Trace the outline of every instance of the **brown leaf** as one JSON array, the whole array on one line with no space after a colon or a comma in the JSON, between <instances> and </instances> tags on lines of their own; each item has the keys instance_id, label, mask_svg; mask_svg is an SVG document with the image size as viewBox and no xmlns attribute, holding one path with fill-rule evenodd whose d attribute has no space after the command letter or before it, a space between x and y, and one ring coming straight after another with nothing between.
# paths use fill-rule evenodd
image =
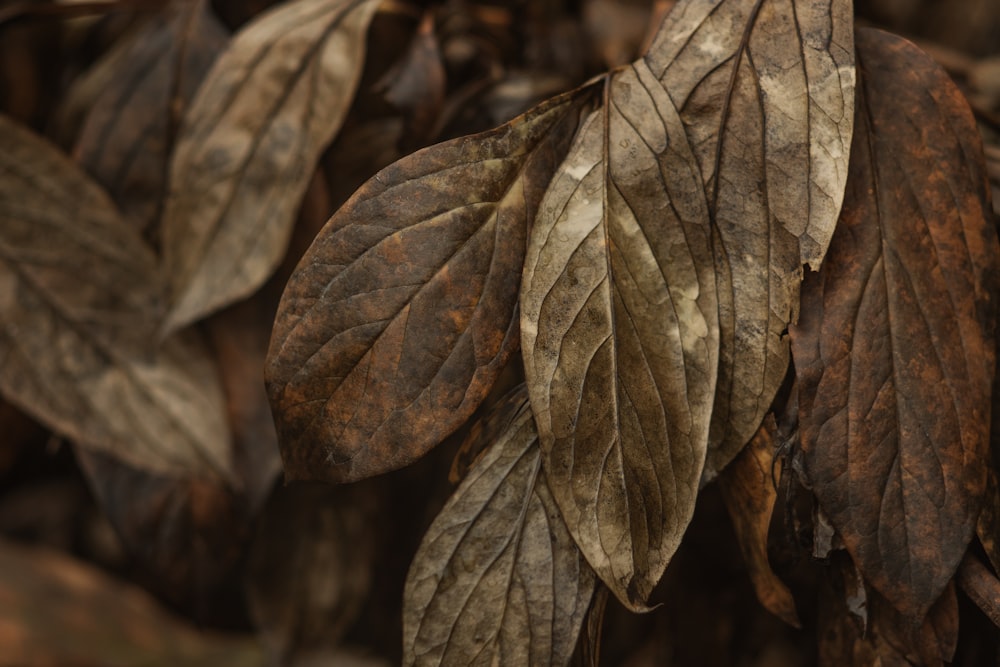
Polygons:
<instances>
[{"instance_id":1,"label":"brown leaf","mask_svg":"<svg viewBox=\"0 0 1000 667\"><path fill-rule=\"evenodd\" d=\"M847 198L838 230L822 269L803 287L802 320L791 331L800 392L800 424L806 472L817 498L867 580L906 616L920 620L943 591L970 541L984 494L988 461L988 419L994 363L993 341L995 313L990 294L999 266L996 232L986 216L989 209L978 134L966 102L941 69L907 41L874 30L858 31L859 65L863 75Z\"/></svg>"},{"instance_id":2,"label":"brown leaf","mask_svg":"<svg viewBox=\"0 0 1000 667\"><path fill-rule=\"evenodd\" d=\"M365 31L378 4L376 0L295 0L259 17L242 29L215 63L195 97L185 117L171 165L170 190L163 221L164 260L171 283L173 304L163 329L171 332L255 291L269 277L284 256L299 204L322 151L338 132L351 102L362 69Z\"/></svg>"},{"instance_id":3,"label":"brown leaf","mask_svg":"<svg viewBox=\"0 0 1000 667\"><path fill-rule=\"evenodd\" d=\"M796 312L801 261L819 262L836 218L846 162L853 90L850 3L839 0L823 10L805 12L806 2L681 1L669 15L647 56L606 78L605 107L589 117L543 199L528 248L521 294L523 351L528 384L552 491L578 543L603 580L624 604L639 610L662 574L691 518L708 450L712 452L705 475L712 478L754 434L784 377L788 350L780 334ZM789 19L800 4L798 26Z\"/></svg>"},{"instance_id":4,"label":"brown leaf","mask_svg":"<svg viewBox=\"0 0 1000 667\"><path fill-rule=\"evenodd\" d=\"M486 395L517 344L516 301L527 227L548 180L577 127L579 113L591 96L586 89L554 100L497 129L423 150L382 170L330 219L289 281L274 325L266 375L288 477L351 481L406 465L433 447L469 417Z\"/></svg>"},{"instance_id":5,"label":"brown leaf","mask_svg":"<svg viewBox=\"0 0 1000 667\"><path fill-rule=\"evenodd\" d=\"M794 599L788 588L776 575L770 565L767 549L768 534L774 507L778 495L773 475L776 444L775 437L777 428L773 416L769 416L751 441L720 476L718 482L758 598L764 607L793 627L801 628Z\"/></svg>"},{"instance_id":6,"label":"brown leaf","mask_svg":"<svg viewBox=\"0 0 1000 667\"><path fill-rule=\"evenodd\" d=\"M230 477L229 440L217 370L199 340L188 336L170 338L159 350L151 349L161 309L163 291L154 256L136 232L123 221L105 193L50 144L0 116L0 135L5 149L0 155L0 366L0 389L9 401L59 433L92 448L109 452L140 467L159 472L194 470L221 477Z\"/></svg>"},{"instance_id":7,"label":"brown leaf","mask_svg":"<svg viewBox=\"0 0 1000 667\"><path fill-rule=\"evenodd\" d=\"M378 498L371 484L342 487L298 483L276 490L262 514L249 556L246 578L246 590L250 613L276 664L293 664L301 654L336 647L347 629L357 616L369 590L375 553L374 527Z\"/></svg>"},{"instance_id":8,"label":"brown leaf","mask_svg":"<svg viewBox=\"0 0 1000 667\"><path fill-rule=\"evenodd\" d=\"M570 664L574 667L599 667L601 654L601 642L605 613L609 595L608 589L598 582L581 630L573 660Z\"/></svg>"},{"instance_id":9,"label":"brown leaf","mask_svg":"<svg viewBox=\"0 0 1000 667\"><path fill-rule=\"evenodd\" d=\"M113 579L101 571L52 551L0 542L0 644L3 648L3 663L23 667L43 667L77 665L172 667L178 665L193 667L210 667L223 664L234 667L263 667L267 662L254 638L229 636L200 631L164 609L142 589Z\"/></svg>"},{"instance_id":10,"label":"brown leaf","mask_svg":"<svg viewBox=\"0 0 1000 667\"><path fill-rule=\"evenodd\" d=\"M966 554L957 572L956 581L966 594L996 627L1000 629L1000 582L995 575L972 554Z\"/></svg>"},{"instance_id":11,"label":"brown leaf","mask_svg":"<svg viewBox=\"0 0 1000 667\"><path fill-rule=\"evenodd\" d=\"M541 467L538 443L530 406L523 400L510 421L510 427L470 472L428 530L410 568L404 598L404 665L458 665L481 664L526 665L566 665L572 655L594 591L595 577L573 541L551 497Z\"/></svg>"},{"instance_id":12,"label":"brown leaf","mask_svg":"<svg viewBox=\"0 0 1000 667\"><path fill-rule=\"evenodd\" d=\"M124 217L152 241L159 242L157 225L165 193L168 161L180 116L227 39L226 29L215 18L206 0L174 0L163 12L153 17L131 38L122 54L112 53L114 71L109 82L90 107L74 151L78 163L106 188L119 207Z\"/></svg>"},{"instance_id":13,"label":"brown leaf","mask_svg":"<svg viewBox=\"0 0 1000 667\"><path fill-rule=\"evenodd\" d=\"M223 591L235 585L234 572L244 552L243 548L249 537L248 519L242 501L232 488L218 479L194 472L162 474L135 467L105 454L75 447L76 459L99 505L131 557L148 580L148 586L177 606L204 614L218 613Z\"/></svg>"}]
</instances>

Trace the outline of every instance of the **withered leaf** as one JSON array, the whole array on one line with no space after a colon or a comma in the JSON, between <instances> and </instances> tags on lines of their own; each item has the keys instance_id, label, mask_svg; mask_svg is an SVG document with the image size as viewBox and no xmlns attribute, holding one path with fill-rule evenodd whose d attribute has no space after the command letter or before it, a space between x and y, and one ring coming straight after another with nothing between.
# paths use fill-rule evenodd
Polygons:
<instances>
[{"instance_id":1,"label":"withered leaf","mask_svg":"<svg viewBox=\"0 0 1000 667\"><path fill-rule=\"evenodd\" d=\"M788 588L772 570L767 553L767 541L773 510L778 495L773 476L777 427L772 416L768 416L756 435L718 479L722 496L727 508L757 596L763 606L793 627L801 627L794 600Z\"/></svg>"},{"instance_id":2,"label":"withered leaf","mask_svg":"<svg viewBox=\"0 0 1000 667\"><path fill-rule=\"evenodd\" d=\"M124 54L112 53L114 73L108 84L91 105L74 150L78 163L108 190L126 219L153 240L159 240L156 227L165 195L168 160L181 114L217 55L226 43L227 32L212 13L207 0L175 0L160 14L152 18L130 39Z\"/></svg>"},{"instance_id":3,"label":"withered leaf","mask_svg":"<svg viewBox=\"0 0 1000 667\"><path fill-rule=\"evenodd\" d=\"M820 503L867 580L903 614L920 620L945 590L972 536L985 489L989 452L988 419L994 364L995 305L988 290L1000 268L996 233L990 220L981 149L972 115L960 92L932 60L906 41L874 30L858 31L859 70L863 75L844 211L824 266L803 287L802 318L791 333L800 393L800 424L806 472Z\"/></svg>"},{"instance_id":4,"label":"withered leaf","mask_svg":"<svg viewBox=\"0 0 1000 667\"><path fill-rule=\"evenodd\" d=\"M377 0L295 0L260 16L242 29L215 63L185 114L171 165L169 191L163 222L164 259L172 288L172 308L163 327L169 333L255 291L281 262L290 237L297 209L321 153L340 128L352 100L363 64L365 31L378 4Z\"/></svg>"},{"instance_id":5,"label":"withered leaf","mask_svg":"<svg viewBox=\"0 0 1000 667\"><path fill-rule=\"evenodd\" d=\"M33 667L57 665L100 665L104 667L127 667L137 665L152 667L210 667L222 664L233 667L263 667L267 662L262 650L253 638L228 636L201 631L166 610L143 589L114 579L98 569L53 551L0 542L0 643L3 647L3 660L6 664Z\"/></svg>"},{"instance_id":6,"label":"withered leaf","mask_svg":"<svg viewBox=\"0 0 1000 667\"><path fill-rule=\"evenodd\" d=\"M364 185L327 223L287 284L273 330L266 375L288 477L349 481L405 466L429 450L471 415L518 344L516 304L528 222L534 215L545 186L574 134L582 108L590 98L588 88L548 102L496 130L447 142L416 153L384 169Z\"/></svg>"},{"instance_id":7,"label":"withered leaf","mask_svg":"<svg viewBox=\"0 0 1000 667\"><path fill-rule=\"evenodd\" d=\"M248 559L245 588L251 617L276 664L295 664L298 657L312 651L335 648L360 611L372 581L379 489L369 483L347 486L297 483L276 490L262 513Z\"/></svg>"},{"instance_id":8,"label":"withered leaf","mask_svg":"<svg viewBox=\"0 0 1000 667\"><path fill-rule=\"evenodd\" d=\"M853 94L851 3L839 0L820 8L808 2L681 1L668 16L647 56L606 78L605 106L589 118L543 199L528 248L522 287L522 343L527 378L552 491L578 543L602 579L624 604L640 609L677 547L691 518L708 451L707 478L713 477L754 434L785 375L788 354L782 331L795 315L802 261L818 263L835 222L845 176Z\"/></svg>"},{"instance_id":9,"label":"withered leaf","mask_svg":"<svg viewBox=\"0 0 1000 667\"><path fill-rule=\"evenodd\" d=\"M122 219L105 193L52 145L0 116L0 135L5 149L0 154L0 368L0 389L8 400L59 433L92 448L106 451L140 467L155 471L198 470L221 477L229 477L229 437L217 371L200 340L188 336L172 337L159 349L152 349L156 324L162 312L163 290L152 251Z\"/></svg>"},{"instance_id":10,"label":"withered leaf","mask_svg":"<svg viewBox=\"0 0 1000 667\"><path fill-rule=\"evenodd\" d=\"M573 653L594 592L596 579L570 535L550 495L543 475L533 415L525 397L517 407L508 429L473 468L430 527L411 565L404 596L404 665L566 665Z\"/></svg>"}]
</instances>

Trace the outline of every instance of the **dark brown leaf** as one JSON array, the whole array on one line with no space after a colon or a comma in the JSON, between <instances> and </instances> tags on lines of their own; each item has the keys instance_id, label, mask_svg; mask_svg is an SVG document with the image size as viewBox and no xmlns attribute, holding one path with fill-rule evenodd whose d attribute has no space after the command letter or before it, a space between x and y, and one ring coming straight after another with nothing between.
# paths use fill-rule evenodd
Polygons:
<instances>
[{"instance_id":1,"label":"dark brown leaf","mask_svg":"<svg viewBox=\"0 0 1000 667\"><path fill-rule=\"evenodd\" d=\"M763 606L794 628L801 627L794 600L787 586L777 577L770 565L767 549L768 536L773 510L778 494L772 474L775 469L776 427L773 417L769 416L751 441L720 476L718 482L758 598Z\"/></svg>"},{"instance_id":2,"label":"dark brown leaf","mask_svg":"<svg viewBox=\"0 0 1000 667\"><path fill-rule=\"evenodd\" d=\"M163 291L153 254L136 232L123 221L105 193L54 147L14 123L0 117L0 246L0 389L8 400L59 433L92 448L109 452L139 467L161 472L195 470L224 478L230 477L229 437L217 371L200 340L189 336L171 338L158 350L151 349L160 315Z\"/></svg>"},{"instance_id":3,"label":"dark brown leaf","mask_svg":"<svg viewBox=\"0 0 1000 667\"><path fill-rule=\"evenodd\" d=\"M3 648L2 660L5 664L26 667L72 666L131 667L142 665L150 667L214 667L222 664L233 667L265 667L265 658L255 639L248 637L231 637L201 631L169 613L143 590L113 579L101 571L52 551L0 543L0 644Z\"/></svg>"},{"instance_id":4,"label":"dark brown leaf","mask_svg":"<svg viewBox=\"0 0 1000 667\"><path fill-rule=\"evenodd\" d=\"M700 479L713 477L755 433L785 375L788 354L782 331L795 316L802 262L819 263L835 222L845 177L853 91L850 3L840 0L820 8L803 1L688 0L673 8L646 57L606 78L605 107L589 117L546 193L528 245L521 296L523 355L551 489L575 538L602 579L624 604L639 610L662 574L692 517Z\"/></svg>"},{"instance_id":5,"label":"dark brown leaf","mask_svg":"<svg viewBox=\"0 0 1000 667\"><path fill-rule=\"evenodd\" d=\"M994 363L995 306L989 293L1000 266L996 233L987 217L989 208L979 138L966 101L940 68L907 41L874 30L858 31L859 68L863 76L845 209L824 266L803 288L802 317L792 336L800 394L800 423L806 471L817 498L867 580L907 617L921 620L952 577L974 531L985 488L989 446L988 419Z\"/></svg>"},{"instance_id":6,"label":"dark brown leaf","mask_svg":"<svg viewBox=\"0 0 1000 667\"><path fill-rule=\"evenodd\" d=\"M262 514L249 556L246 587L250 613L276 664L293 664L299 655L319 650L335 648L358 613L370 587L375 550L374 527L378 503L377 490L370 483L345 487L298 483L276 490Z\"/></svg>"},{"instance_id":7,"label":"dark brown leaf","mask_svg":"<svg viewBox=\"0 0 1000 667\"><path fill-rule=\"evenodd\" d=\"M265 282L284 256L300 201L322 152L340 128L352 100L363 64L365 31L378 4L377 0L295 0L263 14L241 30L213 66L186 113L171 165L170 190L163 221L164 258L172 288L172 307L164 328L169 333L253 292Z\"/></svg>"},{"instance_id":8,"label":"dark brown leaf","mask_svg":"<svg viewBox=\"0 0 1000 667\"><path fill-rule=\"evenodd\" d=\"M331 218L289 281L275 322L266 374L288 477L351 481L406 465L426 452L467 419L485 396L517 344L516 302L527 228L549 179L577 127L579 114L591 95L585 90L552 101L493 131L440 144L407 157L377 174Z\"/></svg>"},{"instance_id":9,"label":"dark brown leaf","mask_svg":"<svg viewBox=\"0 0 1000 667\"><path fill-rule=\"evenodd\" d=\"M430 527L409 571L404 599L404 665L566 665L573 653L594 592L595 577L570 535L550 495L542 472L538 442L530 407L524 399L511 418L510 427L474 467Z\"/></svg>"},{"instance_id":10,"label":"dark brown leaf","mask_svg":"<svg viewBox=\"0 0 1000 667\"><path fill-rule=\"evenodd\" d=\"M227 32L212 13L207 0L174 0L167 9L151 18L129 41L122 54L113 53L114 63L109 83L91 105L73 154L81 166L106 188L119 207L124 217L152 241L159 242L157 226L165 194L168 160L181 115L207 71L226 42Z\"/></svg>"}]
</instances>

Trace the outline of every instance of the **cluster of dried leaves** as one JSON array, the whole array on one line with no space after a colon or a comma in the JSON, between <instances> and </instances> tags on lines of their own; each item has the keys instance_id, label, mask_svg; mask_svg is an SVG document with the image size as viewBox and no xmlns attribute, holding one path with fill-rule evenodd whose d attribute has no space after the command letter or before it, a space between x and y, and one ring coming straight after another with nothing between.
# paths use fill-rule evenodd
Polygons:
<instances>
[{"instance_id":1,"label":"cluster of dried leaves","mask_svg":"<svg viewBox=\"0 0 1000 667\"><path fill-rule=\"evenodd\" d=\"M705 655L685 663L681 617L702 592L682 575L698 571L696 509L734 536L709 548L739 550L760 604L791 627L814 626L819 665L950 664L960 645L958 588L1000 626L1000 552L1000 490L991 448L1000 266L990 182L1000 171L985 161L976 117L959 89L931 57L900 37L856 24L850 0L685 0L651 3L586 2L581 12L560 3L405 3L374 0L290 0L267 10L244 3L171 0L78 26L66 50L79 58L89 40L106 45L90 67L70 73L65 53L42 58L36 37L72 6L16 3L0 11L0 40L34 47L0 49L5 66L66 67L64 89L9 88L0 117L0 360L0 415L13 451L38 439L25 414L68 443L104 514L160 594L198 619L234 624L218 601L240 599L265 646L178 629L170 642L69 626L120 651L101 653L107 664L127 664L142 650L191 664L330 663L401 658L404 664L734 664ZM57 558L2 548L13 575L0 591L23 615L0 623L0 641L29 665L81 657L38 631L43 612L27 603L47 589L82 606L136 595L126 626L173 624L145 598ZM665 601L671 630L656 626L636 653L620 610L648 611ZM382 658L336 653L344 636ZM978 118L999 126L987 100Z\"/></svg>"}]
</instances>

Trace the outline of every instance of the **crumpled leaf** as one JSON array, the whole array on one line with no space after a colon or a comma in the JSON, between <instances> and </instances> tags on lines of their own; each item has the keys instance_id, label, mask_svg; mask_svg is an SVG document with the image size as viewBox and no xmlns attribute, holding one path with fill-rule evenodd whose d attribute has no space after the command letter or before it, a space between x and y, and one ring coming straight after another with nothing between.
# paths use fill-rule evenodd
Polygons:
<instances>
[{"instance_id":1,"label":"crumpled leaf","mask_svg":"<svg viewBox=\"0 0 1000 667\"><path fill-rule=\"evenodd\" d=\"M433 146L389 166L366 183L327 223L288 282L274 326L266 372L287 477L342 482L355 480L407 465L433 447L468 418L483 399L517 345L516 302L527 229L548 180L576 130L581 109L591 99L586 89L556 99L495 130Z\"/></svg>"},{"instance_id":2,"label":"crumpled leaf","mask_svg":"<svg viewBox=\"0 0 1000 667\"><path fill-rule=\"evenodd\" d=\"M230 477L229 436L217 371L201 342L186 336L170 338L160 349L151 349L162 308L163 291L153 254L136 232L123 221L105 193L52 145L0 116L0 137L5 148L0 154L0 368L0 389L9 401L64 436L92 448L108 452L139 467L160 472L195 470L222 478Z\"/></svg>"},{"instance_id":3,"label":"crumpled leaf","mask_svg":"<svg viewBox=\"0 0 1000 667\"><path fill-rule=\"evenodd\" d=\"M952 577L973 534L985 490L989 453L989 415L994 366L995 305L991 293L1000 265L997 237L991 220L980 143L968 104L943 71L927 56L903 39L872 30L858 32L858 58L864 75L844 213L823 268L803 287L802 318L791 330L800 394L800 425L806 473L821 506L867 580L905 616L922 619Z\"/></svg>"},{"instance_id":4,"label":"crumpled leaf","mask_svg":"<svg viewBox=\"0 0 1000 667\"><path fill-rule=\"evenodd\" d=\"M227 40L227 31L212 14L207 0L174 0L163 12L153 17L130 39L123 54L113 53L109 57L114 71L108 84L90 106L74 151L78 163L108 190L126 219L153 241L158 241L157 226L166 190L167 165L181 113Z\"/></svg>"},{"instance_id":5,"label":"crumpled leaf","mask_svg":"<svg viewBox=\"0 0 1000 667\"><path fill-rule=\"evenodd\" d=\"M343 123L361 73L367 27L378 4L377 0L296 0L261 15L238 33L207 75L184 119L171 165L170 190L163 221L164 259L172 288L172 308L163 329L171 332L257 290L280 263L288 243L298 206L321 154Z\"/></svg>"},{"instance_id":6,"label":"crumpled leaf","mask_svg":"<svg viewBox=\"0 0 1000 667\"><path fill-rule=\"evenodd\" d=\"M531 410L524 393L510 423L510 427L473 468L429 528L411 566L404 596L404 665L566 665L574 652L576 641L594 593L596 579L572 539L548 491L543 472Z\"/></svg>"},{"instance_id":7,"label":"crumpled leaf","mask_svg":"<svg viewBox=\"0 0 1000 667\"><path fill-rule=\"evenodd\" d=\"M781 334L796 314L802 262L818 263L834 226L842 194L852 118L853 72L850 3L840 0L822 8L805 1L690 1L676 4L645 57L606 78L605 106L588 119L546 193L529 243L522 287L522 344L528 384L552 491L578 543L601 578L625 605L641 610L691 520L700 479L713 477L754 434L784 378L789 353Z\"/></svg>"},{"instance_id":8,"label":"crumpled leaf","mask_svg":"<svg viewBox=\"0 0 1000 667\"><path fill-rule=\"evenodd\" d=\"M797 628L801 627L794 599L788 588L772 570L767 551L768 534L774 507L778 494L773 475L777 428L773 416L768 416L756 435L718 479L722 496L727 508L757 596L763 606L788 624Z\"/></svg>"}]
</instances>

